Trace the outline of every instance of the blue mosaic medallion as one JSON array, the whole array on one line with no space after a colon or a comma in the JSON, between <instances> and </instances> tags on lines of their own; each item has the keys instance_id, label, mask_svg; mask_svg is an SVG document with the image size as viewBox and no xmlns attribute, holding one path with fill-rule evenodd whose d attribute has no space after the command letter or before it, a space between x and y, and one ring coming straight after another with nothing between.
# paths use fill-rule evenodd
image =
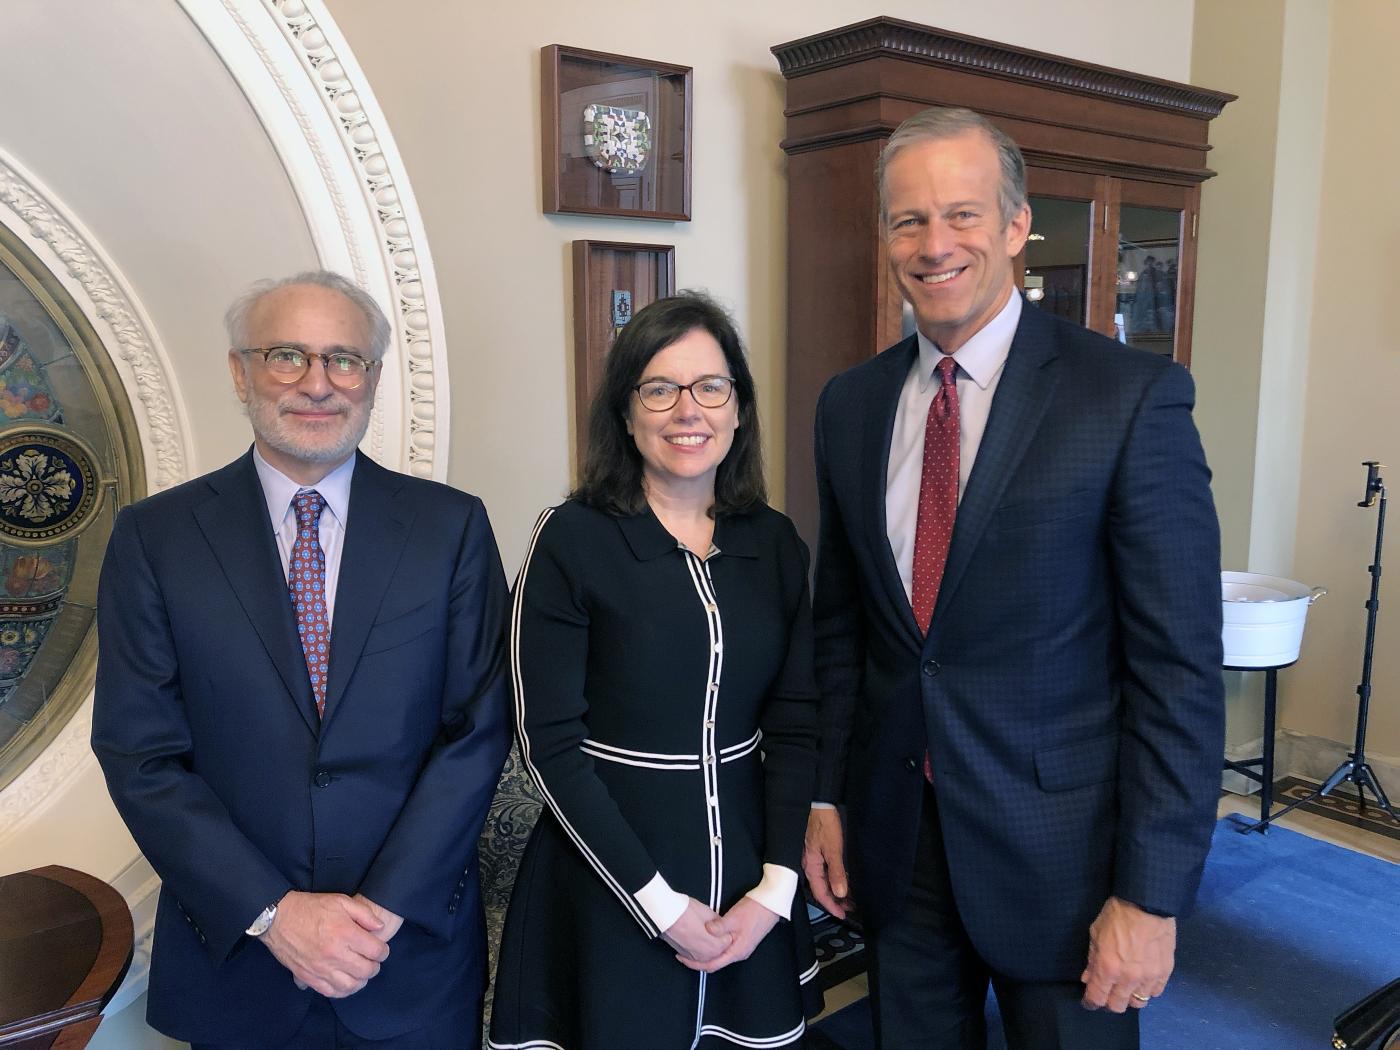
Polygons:
<instances>
[{"instance_id":1,"label":"blue mosaic medallion","mask_svg":"<svg viewBox=\"0 0 1400 1050\"><path fill-rule=\"evenodd\" d=\"M52 427L26 426L0 434L0 541L20 546L46 546L78 534L93 520L100 501L100 484L94 454L71 433Z\"/></svg>"}]
</instances>

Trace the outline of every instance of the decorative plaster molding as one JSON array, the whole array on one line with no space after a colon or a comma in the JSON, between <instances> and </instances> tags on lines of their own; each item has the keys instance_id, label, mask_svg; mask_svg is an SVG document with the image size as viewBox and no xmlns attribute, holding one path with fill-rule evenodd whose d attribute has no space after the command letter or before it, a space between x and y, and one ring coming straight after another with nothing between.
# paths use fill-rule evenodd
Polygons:
<instances>
[{"instance_id":1,"label":"decorative plaster molding","mask_svg":"<svg viewBox=\"0 0 1400 1050\"><path fill-rule=\"evenodd\" d=\"M346 269L385 305L401 355L397 384L381 382L380 408L373 417L366 443L371 454L417 476L446 479L449 406L440 300L423 226L401 158L364 75L321 0L222 0L222 9L276 90L276 101L250 81L251 71L208 5L194 0L179 0L230 68L274 141L306 213L323 265ZM386 417L398 413L397 428Z\"/></svg>"},{"instance_id":2,"label":"decorative plaster molding","mask_svg":"<svg viewBox=\"0 0 1400 1050\"><path fill-rule=\"evenodd\" d=\"M288 111L293 116L324 185L322 189L339 226L343 241L343 248L350 260L350 275L362 286L369 283L364 257L336 171L322 143L317 129L304 107L300 96L288 79L286 67L271 50L245 12L250 3L237 0L223 0L223 6L260 59L269 78L275 84ZM267 5L269 11L276 17L275 1ZM302 70L293 67L290 72L298 76ZM258 8L260 0L251 0L251 6Z\"/></svg>"},{"instance_id":3,"label":"decorative plaster molding","mask_svg":"<svg viewBox=\"0 0 1400 1050\"><path fill-rule=\"evenodd\" d=\"M20 224L6 223L38 242L47 251L45 261L60 276L66 275L82 292L74 297L95 327L105 328L115 339L114 356L127 367L120 373L132 398L149 461L153 459L153 490L165 489L187 478L190 453L186 429L165 354L132 291L81 224L14 160L0 150L0 199Z\"/></svg>"},{"instance_id":4,"label":"decorative plaster molding","mask_svg":"<svg viewBox=\"0 0 1400 1050\"><path fill-rule=\"evenodd\" d=\"M24 239L67 289L112 352L138 422L152 490L164 489L187 479L191 455L190 436L165 352L131 287L83 224L33 175L18 162L0 150L0 220ZM95 762L90 749L91 705L90 697L40 756L0 793L0 843L41 812L45 802L59 796L67 784Z\"/></svg>"},{"instance_id":5,"label":"decorative plaster molding","mask_svg":"<svg viewBox=\"0 0 1400 1050\"><path fill-rule=\"evenodd\" d=\"M408 403L406 457L406 470L424 478L446 473L446 448L438 450L439 436L446 441L446 383L438 390L437 372L446 380L446 356L434 343L434 332L441 333L443 324L426 238L401 158L362 71L320 0L263 0L297 50L306 73L320 89L322 100L333 117L343 146L353 161L379 229L381 259L389 269L394 300L390 316L405 358ZM433 470L438 458L444 470Z\"/></svg>"},{"instance_id":6,"label":"decorative plaster molding","mask_svg":"<svg viewBox=\"0 0 1400 1050\"><path fill-rule=\"evenodd\" d=\"M90 747L92 700L90 696L37 759L29 764L0 794L0 844L14 834L27 822L38 817L45 802L56 796L67 783L96 761Z\"/></svg>"}]
</instances>

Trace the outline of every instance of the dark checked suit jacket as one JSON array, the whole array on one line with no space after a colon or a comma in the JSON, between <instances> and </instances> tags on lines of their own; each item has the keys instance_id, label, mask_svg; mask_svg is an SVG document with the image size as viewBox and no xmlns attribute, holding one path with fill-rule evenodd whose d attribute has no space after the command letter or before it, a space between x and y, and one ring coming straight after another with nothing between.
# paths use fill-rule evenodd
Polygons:
<instances>
[{"instance_id":1,"label":"dark checked suit jacket","mask_svg":"<svg viewBox=\"0 0 1400 1050\"><path fill-rule=\"evenodd\" d=\"M486 512L475 496L387 470L360 455L353 475L333 624L325 720L318 719L281 564L251 454L220 470L127 507L118 515L103 569L97 610L101 637L92 741L118 810L163 882L156 922L148 1014L155 1028L195 1042L277 1045L296 1030L314 993L296 990L289 972L243 932L264 907L291 889L363 894L406 918L380 973L362 991L333 1003L344 1024L363 1038L381 1039L446 1019L472 1003L484 987L485 961L475 847L509 741L502 645L507 600L505 582Z\"/></svg>"},{"instance_id":2,"label":"dark checked suit jacket","mask_svg":"<svg viewBox=\"0 0 1400 1050\"><path fill-rule=\"evenodd\" d=\"M1223 742L1218 528L1203 451L1190 415L1195 391L1187 370L1025 306L956 519L948 562L927 638L920 637L885 533L885 477L898 395L918 350L912 338L831 380L819 401L815 437L821 521L814 594L818 676L824 702L818 798L845 803L853 897L875 928L899 915L911 880L927 741L956 905L974 944L995 969L1023 980L1074 980L1084 965L1088 927L1110 893L1160 913L1182 914L1193 901L1211 835Z\"/></svg>"}]
</instances>

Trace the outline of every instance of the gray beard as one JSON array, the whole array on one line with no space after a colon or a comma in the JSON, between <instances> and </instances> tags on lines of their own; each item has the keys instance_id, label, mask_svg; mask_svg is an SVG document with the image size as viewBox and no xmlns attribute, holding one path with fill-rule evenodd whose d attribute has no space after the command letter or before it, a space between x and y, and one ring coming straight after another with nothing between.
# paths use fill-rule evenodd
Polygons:
<instances>
[{"instance_id":1,"label":"gray beard","mask_svg":"<svg viewBox=\"0 0 1400 1050\"><path fill-rule=\"evenodd\" d=\"M372 403L367 401L358 410L352 407L342 418L344 429L341 439L333 444L302 442L287 431L283 424L284 419L276 403L251 398L245 407L255 436L271 448L294 459L309 463L335 463L343 460L353 453L367 431Z\"/></svg>"}]
</instances>

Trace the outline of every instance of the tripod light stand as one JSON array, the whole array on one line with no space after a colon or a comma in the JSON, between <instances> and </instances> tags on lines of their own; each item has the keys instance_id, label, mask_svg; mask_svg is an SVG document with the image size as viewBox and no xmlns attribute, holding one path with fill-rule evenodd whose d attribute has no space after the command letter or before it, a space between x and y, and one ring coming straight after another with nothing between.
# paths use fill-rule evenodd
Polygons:
<instances>
[{"instance_id":1,"label":"tripod light stand","mask_svg":"<svg viewBox=\"0 0 1400 1050\"><path fill-rule=\"evenodd\" d=\"M1377 803L1393 820L1400 822L1400 818L1377 779L1365 756L1365 742L1371 693L1371 676L1377 614L1379 606L1379 586L1382 569L1382 549L1387 500L1385 484L1379 473L1383 465L1375 461L1366 461L1367 475L1364 498L1357 505L1364 508L1379 504L1374 559L1369 568L1371 583L1369 600L1365 604L1367 619L1361 681L1356 690L1359 697L1354 750L1320 786L1307 795L1292 802L1277 813L1267 816L1248 830L1266 832L1267 826L1303 804L1328 795L1342 784L1349 781L1356 786L1360 807L1364 810L1366 805L1366 791L1370 791Z\"/></svg>"}]
</instances>

